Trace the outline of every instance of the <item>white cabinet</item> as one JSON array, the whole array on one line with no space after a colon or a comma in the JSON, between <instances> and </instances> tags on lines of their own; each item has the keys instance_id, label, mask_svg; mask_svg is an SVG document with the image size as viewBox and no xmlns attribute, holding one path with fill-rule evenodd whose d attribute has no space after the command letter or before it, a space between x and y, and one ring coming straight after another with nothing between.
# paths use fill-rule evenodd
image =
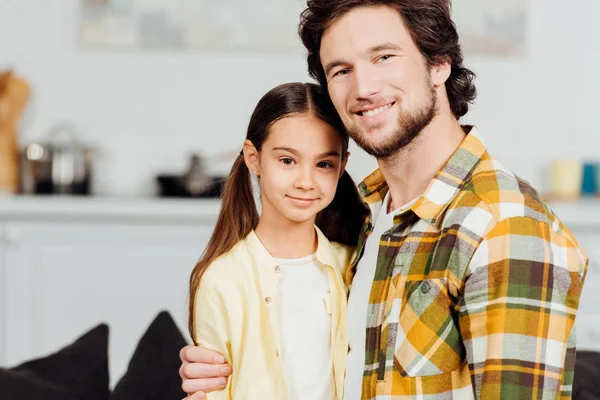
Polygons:
<instances>
[{"instance_id":1,"label":"white cabinet","mask_svg":"<svg viewBox=\"0 0 600 400\"><path fill-rule=\"evenodd\" d=\"M113 385L124 372L140 337L160 310L169 310L187 338L188 279L212 232L219 209L219 201L138 199L126 200L16 197L0 199L0 366L13 365L57 350L99 323L106 322L110 329L110 377ZM576 323L579 348L600 350L600 229L600 203L588 203L578 210L577 205L564 204L554 208L589 253L591 261Z\"/></svg>"},{"instance_id":2,"label":"white cabinet","mask_svg":"<svg viewBox=\"0 0 600 400\"><path fill-rule=\"evenodd\" d=\"M553 209L567 227L575 236L588 255L589 259L588 273L585 281L576 318L577 348L583 350L593 350L600 351L600 219L600 200L590 199L578 202L562 202L553 204Z\"/></svg>"},{"instance_id":3,"label":"white cabinet","mask_svg":"<svg viewBox=\"0 0 600 400\"><path fill-rule=\"evenodd\" d=\"M0 365L2 365L4 360L4 356L6 353L6 345L5 334L7 325L5 295L4 295L7 284L6 278L7 252L7 241L5 235L5 225L4 221L0 216Z\"/></svg>"},{"instance_id":4,"label":"white cabinet","mask_svg":"<svg viewBox=\"0 0 600 400\"><path fill-rule=\"evenodd\" d=\"M577 337L578 341L577 343L578 349L583 349L600 351L600 228L597 230L581 227L574 226L573 232L588 254L589 260L588 271L581 296L579 309L576 321Z\"/></svg>"},{"instance_id":5,"label":"white cabinet","mask_svg":"<svg viewBox=\"0 0 600 400\"><path fill-rule=\"evenodd\" d=\"M217 202L173 202L156 200L155 203L142 205L129 214L112 203L107 211L91 204L60 212L16 213L0 216L0 365L11 365L55 351L99 323L106 322L110 328L109 347L110 374L113 385L124 372L140 337L159 311L168 309L187 338L188 279L212 232L218 209ZM84 199L71 203L80 206Z\"/></svg>"}]
</instances>

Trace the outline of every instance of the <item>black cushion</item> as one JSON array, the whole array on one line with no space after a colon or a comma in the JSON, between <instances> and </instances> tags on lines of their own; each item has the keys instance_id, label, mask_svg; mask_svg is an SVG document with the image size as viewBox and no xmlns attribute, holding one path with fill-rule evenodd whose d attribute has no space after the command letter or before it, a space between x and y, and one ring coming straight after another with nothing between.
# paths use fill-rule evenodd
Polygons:
<instances>
[{"instance_id":1,"label":"black cushion","mask_svg":"<svg viewBox=\"0 0 600 400\"><path fill-rule=\"evenodd\" d=\"M109 400L108 347L108 336L109 330L107 324L101 324L82 336L74 342L55 353L45 357L33 360L9 369L0 369L0 399L6 400Z\"/></svg>"},{"instance_id":2,"label":"black cushion","mask_svg":"<svg viewBox=\"0 0 600 400\"><path fill-rule=\"evenodd\" d=\"M573 388L573 400L596 400L600 399L600 352L588 351L577 351L576 356L575 370Z\"/></svg>"},{"instance_id":3,"label":"black cushion","mask_svg":"<svg viewBox=\"0 0 600 400\"><path fill-rule=\"evenodd\" d=\"M181 387L181 379L178 374L180 365L179 352L187 343L181 332L168 312L162 311L153 321L139 342L125 374L116 385L110 400L180 400L186 396Z\"/></svg>"}]
</instances>

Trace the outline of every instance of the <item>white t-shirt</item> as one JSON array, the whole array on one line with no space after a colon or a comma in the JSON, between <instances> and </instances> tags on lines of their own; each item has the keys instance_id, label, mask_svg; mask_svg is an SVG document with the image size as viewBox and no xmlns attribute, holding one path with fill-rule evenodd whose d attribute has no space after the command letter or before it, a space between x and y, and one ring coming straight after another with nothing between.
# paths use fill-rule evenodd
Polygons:
<instances>
[{"instance_id":1,"label":"white t-shirt","mask_svg":"<svg viewBox=\"0 0 600 400\"><path fill-rule=\"evenodd\" d=\"M403 210L411 206L417 199L413 200L405 205L387 214L387 205L389 201L389 191L382 204L382 208L374 221L373 229L366 242L363 255L358 264L352 283L348 302L347 323L349 344L350 348L346 363L346 373L344 389L344 400L361 400L362 382L365 360L367 317L370 295L375 274L381 236L393 227L394 216Z\"/></svg>"},{"instance_id":2,"label":"white t-shirt","mask_svg":"<svg viewBox=\"0 0 600 400\"><path fill-rule=\"evenodd\" d=\"M275 259L282 270L282 276L278 283L278 294L276 298L276 306L282 352L281 356L289 394L291 400L332 400L336 398L332 356L331 333L331 315L329 310L330 292L328 272L318 261L315 255L297 259Z\"/></svg>"}]
</instances>

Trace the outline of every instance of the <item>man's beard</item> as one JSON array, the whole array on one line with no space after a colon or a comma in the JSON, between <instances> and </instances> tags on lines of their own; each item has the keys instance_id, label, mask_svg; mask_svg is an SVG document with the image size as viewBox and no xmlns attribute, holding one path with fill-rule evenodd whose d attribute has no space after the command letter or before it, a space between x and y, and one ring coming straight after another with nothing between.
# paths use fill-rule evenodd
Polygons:
<instances>
[{"instance_id":1,"label":"man's beard","mask_svg":"<svg viewBox=\"0 0 600 400\"><path fill-rule=\"evenodd\" d=\"M415 112L400 112L397 124L393 136L384 143L377 145L369 141L369 133L364 133L359 130L356 125L348 128L348 133L357 144L360 147L369 154L379 159L389 158L399 150L405 148L411 144L431 122L438 113L438 103L437 94L432 86L428 94L427 103L420 109ZM367 130L371 131L380 128L380 126L374 125Z\"/></svg>"}]
</instances>

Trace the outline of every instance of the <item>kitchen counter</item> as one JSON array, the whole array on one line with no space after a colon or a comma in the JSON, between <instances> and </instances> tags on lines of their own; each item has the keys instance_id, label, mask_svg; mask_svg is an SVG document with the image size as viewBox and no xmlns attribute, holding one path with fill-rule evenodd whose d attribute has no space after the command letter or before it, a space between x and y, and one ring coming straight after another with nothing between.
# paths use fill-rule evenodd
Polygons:
<instances>
[{"instance_id":1,"label":"kitchen counter","mask_svg":"<svg viewBox=\"0 0 600 400\"><path fill-rule=\"evenodd\" d=\"M107 323L111 330L109 355L110 373L112 385L126 370L131 356L149 322L160 310L168 310L184 333L186 328L190 272L210 239L220 207L219 199L193 199L122 197L104 197L0 196L0 305L0 365L14 365L55 351L101 322ZM600 290L600 240L600 201L591 200L551 202L551 206L575 235L590 257L590 264L577 320L578 346L582 349L600 350L600 312L597 307Z\"/></svg>"},{"instance_id":2,"label":"kitchen counter","mask_svg":"<svg viewBox=\"0 0 600 400\"><path fill-rule=\"evenodd\" d=\"M190 272L203 252L211 236L220 207L218 199L190 199L115 197L4 196L0 200L0 366L15 365L56 351L99 324L106 323L110 328L109 369L112 386L124 374L141 336L155 316L162 310L169 311L185 335L187 324L189 283Z\"/></svg>"},{"instance_id":3,"label":"kitchen counter","mask_svg":"<svg viewBox=\"0 0 600 400\"><path fill-rule=\"evenodd\" d=\"M549 206L553 209L555 213L568 228L577 230L581 229L588 230L592 229L600 231L600 199L596 198L581 198L583 199L567 201L548 201Z\"/></svg>"},{"instance_id":4,"label":"kitchen counter","mask_svg":"<svg viewBox=\"0 0 600 400\"><path fill-rule=\"evenodd\" d=\"M0 218L39 219L74 218L113 219L134 219L161 220L168 219L169 221L192 222L200 220L216 220L220 207L220 199L202 199L135 197L57 196L38 196L0 195Z\"/></svg>"},{"instance_id":5,"label":"kitchen counter","mask_svg":"<svg viewBox=\"0 0 600 400\"><path fill-rule=\"evenodd\" d=\"M199 199L144 197L108 197L36 196L0 195L0 217L37 218L108 218L115 219L140 218L152 220L165 219L194 222L198 220L215 219L220 209L220 199ZM582 199L571 201L554 201L548 202L563 222L569 227L600 229L600 199Z\"/></svg>"}]
</instances>

